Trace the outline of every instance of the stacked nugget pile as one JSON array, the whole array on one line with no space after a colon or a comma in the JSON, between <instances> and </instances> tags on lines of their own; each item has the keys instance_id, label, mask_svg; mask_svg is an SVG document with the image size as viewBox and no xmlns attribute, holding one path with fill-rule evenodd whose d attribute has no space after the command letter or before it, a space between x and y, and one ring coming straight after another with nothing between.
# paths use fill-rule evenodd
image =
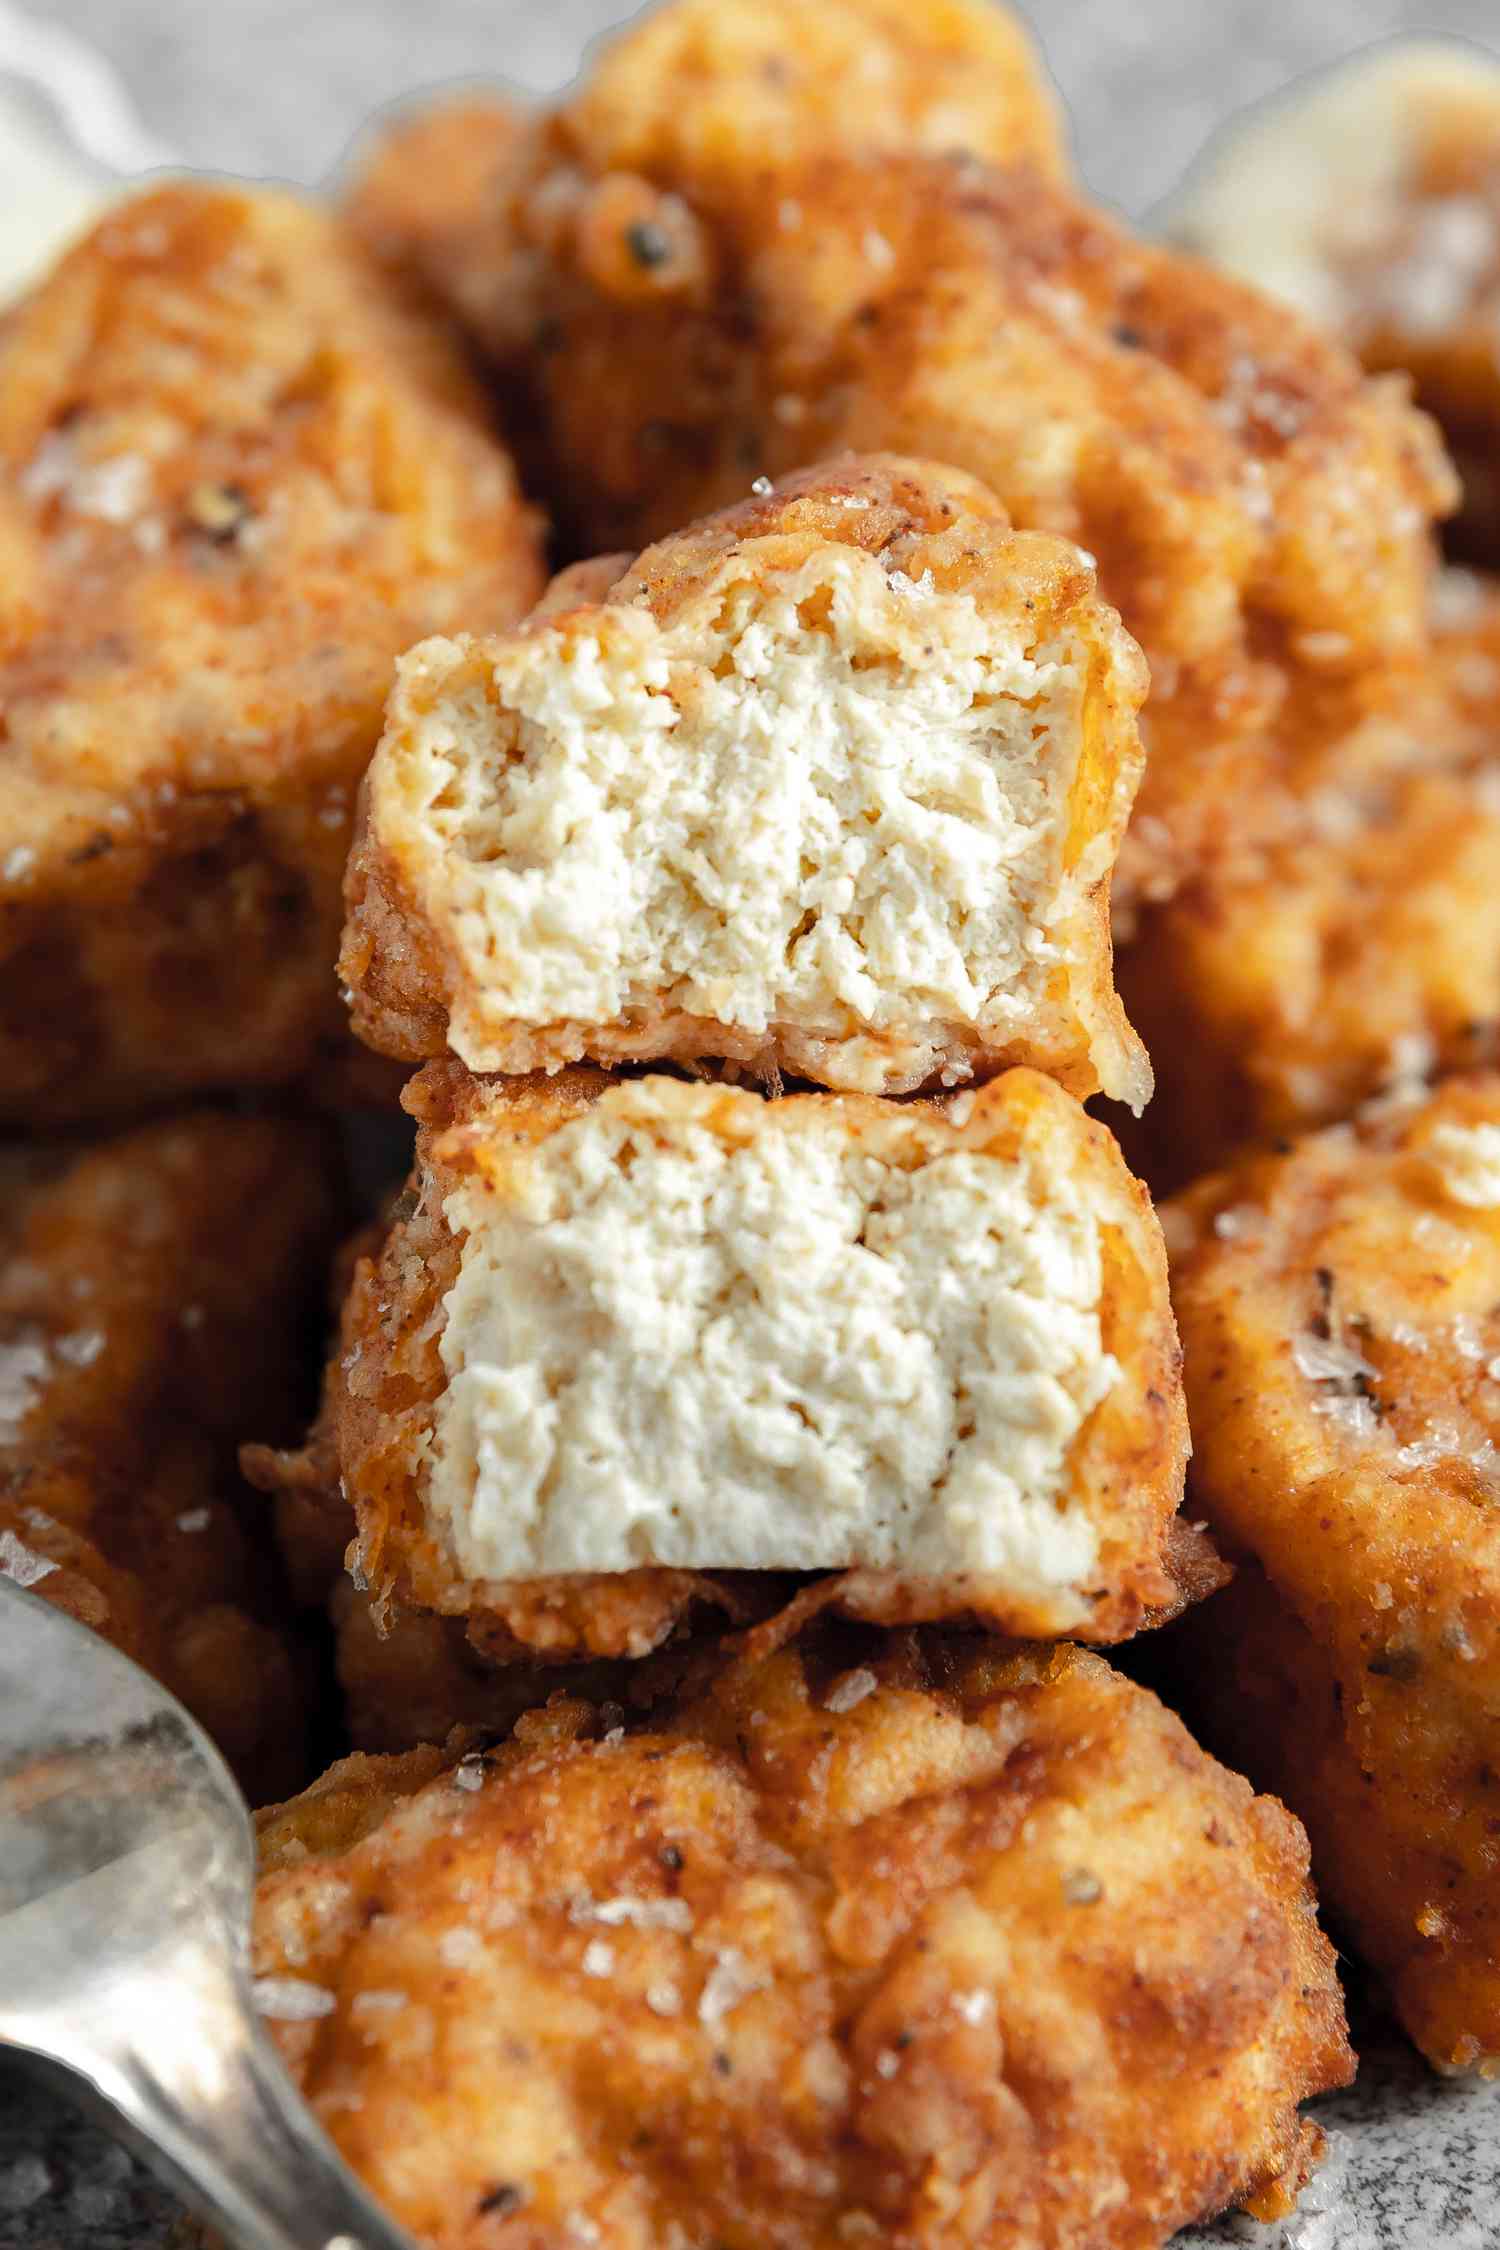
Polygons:
<instances>
[{"instance_id":1,"label":"stacked nugget pile","mask_svg":"<svg viewBox=\"0 0 1500 2250\"><path fill-rule=\"evenodd\" d=\"M672 3L620 39L551 113L474 100L397 125L336 217L280 197L182 185L121 205L0 330L0 737L16 814L0 855L7 1115L110 1127L108 1139L17 1154L0 1264L0 1570L125 1645L194 1705L261 1796L302 1780L330 1627L351 1756L263 1819L256 1996L316 2113L391 2211L435 2250L835 2249L1144 2250L1226 2205L1286 2211L1320 2148L1300 2105L1353 2067L1307 1865L1419 2044L1444 2069L1500 2059L1498 1788L1500 1081L1474 1073L1499 1014L1495 595L1434 557L1457 488L1392 319L1333 337L1191 255L1139 241L1079 198L1023 36L987 5ZM377 1212L352 1210L315 1111L401 1082L417 1141L408 1183ZM1469 104L1462 187L1433 158L1369 192L1369 235L1431 231L1424 200L1489 195L1483 103ZM301 1338L332 1262L336 1339L309 1436ZM1136 1637L1130 1658L1277 1802L1216 1762L1163 1703L1095 1651ZM544 590L524 482L576 557ZM1195 221L1210 249L1234 241L1234 170ZM1423 395L1450 413L1429 299ZM1159 1220L1094 1100L1169 1202ZM1486 275L1449 295L1471 343Z\"/></svg>"}]
</instances>

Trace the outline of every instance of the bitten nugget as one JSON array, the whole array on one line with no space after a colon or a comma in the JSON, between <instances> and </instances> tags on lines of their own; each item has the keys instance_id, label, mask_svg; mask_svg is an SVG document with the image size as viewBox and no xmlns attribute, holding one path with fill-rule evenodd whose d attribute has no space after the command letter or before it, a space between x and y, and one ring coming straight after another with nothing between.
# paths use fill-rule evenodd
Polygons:
<instances>
[{"instance_id":1,"label":"bitten nugget","mask_svg":"<svg viewBox=\"0 0 1500 2250\"><path fill-rule=\"evenodd\" d=\"M1492 1058L1500 1038L1500 597L1457 573L1444 594L1452 614L1424 667L1370 675L1357 690L1298 699L1247 753L1244 783L1220 795L1196 833L1196 864L1168 900L1141 907L1117 956L1119 986L1155 1060L1158 1093L1143 1123L1152 1185L1178 1184L1224 1159L1237 1143L1340 1119L1392 1083Z\"/></svg>"},{"instance_id":2,"label":"bitten nugget","mask_svg":"<svg viewBox=\"0 0 1500 2250\"><path fill-rule=\"evenodd\" d=\"M353 1562L375 1595L463 1616L493 1651L518 1644L555 1655L645 1653L701 1600L736 1609L731 1572L833 1572L818 1597L887 1621L976 1615L1004 1630L1113 1639L1176 1599L1184 1425L1159 1228L1108 1135L1048 1079L1018 1070L947 1109L812 1094L773 1101L737 1088L571 1071L553 1080L477 1082L452 1064L427 1066L406 1097L422 1121L409 1207L377 1258L358 1267L310 1461L336 1464L359 1527Z\"/></svg>"},{"instance_id":3,"label":"bitten nugget","mask_svg":"<svg viewBox=\"0 0 1500 2250\"><path fill-rule=\"evenodd\" d=\"M1282 2210L1316 2158L1317 2132L1297 2117L1298 2100L1346 2081L1352 2069L1330 1949L1317 1928L1298 1824L1206 1756L1155 1699L1079 1650L1010 1654L936 1636L864 1647L808 1651L735 1667L645 1720L566 1701L525 1717L507 1746L451 1764L435 1751L338 1765L306 1796L264 1818L254 1957L257 1998L289 2068L344 2154L383 2203L431 2250L560 2250L584 2237L604 2250L639 2250L676 2240L823 2250L864 2240L969 2250L1154 2250L1181 2224L1245 2198Z\"/></svg>"},{"instance_id":4,"label":"bitten nugget","mask_svg":"<svg viewBox=\"0 0 1500 2250\"><path fill-rule=\"evenodd\" d=\"M1403 379L1366 380L1353 357L1272 302L1187 257L1138 241L1017 151L934 130L871 143L859 123L861 104L824 80L828 126L776 134L697 129L695 105L664 102L634 128L625 103L643 62L676 40L670 8L605 48L577 93L540 126L465 249L474 277L451 288L505 374L527 396L540 478L578 551L633 548L743 494L749 482L850 449L890 448L949 462L989 483L1020 526L1064 533L1098 556L1102 587L1148 652L1158 697L1185 675L1223 702L1254 701L1253 665L1286 648L1299 665L1352 667L1421 647L1430 519L1451 505L1454 484L1430 424L1409 406ZM705 40L693 92L710 117L731 112L743 83Z\"/></svg>"},{"instance_id":5,"label":"bitten nugget","mask_svg":"<svg viewBox=\"0 0 1500 2250\"><path fill-rule=\"evenodd\" d=\"M452 1050L474 1071L524 1072L574 1061L714 1057L846 1088L893 1093L1031 1062L1084 1096L1101 1088L1141 1106L1150 1071L1112 992L1108 882L1139 776L1144 666L1071 545L1012 531L985 488L929 465L879 457L814 470L649 550L632 566L564 576L536 617L506 637L425 643L402 660L347 877L350 916L340 964L361 1036L386 1053L417 1060Z\"/></svg>"},{"instance_id":6,"label":"bitten nugget","mask_svg":"<svg viewBox=\"0 0 1500 2250\"><path fill-rule=\"evenodd\" d=\"M306 1682L264 1515L236 1478L233 1449L249 1429L285 1431L300 1409L299 1371L336 1213L331 1155L316 1127L198 1113L87 1147L7 1154L0 1161L0 1571L87 1623L157 1675L201 1719L257 1798L285 1791L305 1774Z\"/></svg>"},{"instance_id":7,"label":"bitten nugget","mask_svg":"<svg viewBox=\"0 0 1500 2250\"><path fill-rule=\"evenodd\" d=\"M197 1088L290 1081L345 1037L335 978L340 883L359 778L377 739L394 657L420 635L460 624L507 623L536 597L538 532L457 350L438 324L417 316L363 248L327 216L284 195L180 185L120 205L7 322L0 340L0 717L6 769L0 884L0 1116L16 1121L99 1115Z\"/></svg>"},{"instance_id":8,"label":"bitten nugget","mask_svg":"<svg viewBox=\"0 0 1500 2250\"><path fill-rule=\"evenodd\" d=\"M1392 42L1317 77L1224 132L1169 209L1168 224L1177 237L1245 278L1290 301L1349 342L1372 370L1411 370L1421 402L1437 417L1456 456L1465 490L1459 539L1472 552L1500 558L1500 190L1500 63L1477 46L1421 38Z\"/></svg>"},{"instance_id":9,"label":"bitten nugget","mask_svg":"<svg viewBox=\"0 0 1500 2250\"><path fill-rule=\"evenodd\" d=\"M1500 2063L1500 1375L1500 1076L1452 1080L1424 1103L1307 1138L1288 1155L1257 1158L1207 1181L1167 1211L1194 1440L1191 1499L1229 1551L1256 1564L1185 1633L1189 1691L1217 1745L1306 1819L1320 1892L1385 1981L1410 2035L1440 2068Z\"/></svg>"}]
</instances>

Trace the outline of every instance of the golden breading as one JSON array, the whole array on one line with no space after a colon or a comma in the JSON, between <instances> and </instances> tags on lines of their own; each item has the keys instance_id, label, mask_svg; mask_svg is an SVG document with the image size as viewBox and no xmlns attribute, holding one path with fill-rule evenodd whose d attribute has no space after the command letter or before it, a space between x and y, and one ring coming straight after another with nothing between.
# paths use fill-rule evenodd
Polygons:
<instances>
[{"instance_id":1,"label":"golden breading","mask_svg":"<svg viewBox=\"0 0 1500 2250\"><path fill-rule=\"evenodd\" d=\"M0 1177L0 1570L100 1632L161 1678L213 1734L254 1796L283 1792L305 1773L306 1680L264 1517L234 1474L234 1446L248 1429L284 1430L298 1410L309 1304L335 1222L333 1165L321 1131L308 1125L197 1113L87 1147L6 1154Z\"/></svg>"},{"instance_id":2,"label":"golden breading","mask_svg":"<svg viewBox=\"0 0 1500 2250\"><path fill-rule=\"evenodd\" d=\"M1443 2068L1500 2061L1500 1515L1500 1076L1453 1079L1424 1102L1388 1104L1388 1115L1311 1136L1286 1155L1254 1158L1203 1183L1167 1211L1194 1440L1191 1500L1231 1554L1251 1556L1265 1577L1205 1606L1190 1694L1202 1696L1217 1742L1307 1820L1320 1890L1389 1987L1400 2017L1424 2053Z\"/></svg>"},{"instance_id":3,"label":"golden breading","mask_svg":"<svg viewBox=\"0 0 1500 2250\"><path fill-rule=\"evenodd\" d=\"M1176 1523L1185 1437L1159 1229L1109 1137L1048 1079L1014 1071L947 1109L814 1094L769 1102L746 1090L572 1071L552 1080L476 1081L454 1064L427 1066L405 1097L421 1121L410 1199L377 1259L361 1261L344 1312L341 1345L299 1481L343 1490L357 1517L356 1577L383 1598L462 1617L488 1655L643 1655L702 1603L746 1616L786 1601L776 1571L818 1572L805 1598L890 1622L977 1616L1001 1630L1115 1639L1200 1587L1205 1559ZM299 1465L280 1461L261 1480L299 1480Z\"/></svg>"},{"instance_id":4,"label":"golden breading","mask_svg":"<svg viewBox=\"0 0 1500 2250\"><path fill-rule=\"evenodd\" d=\"M1495 465L1500 426L1500 63L1474 46L1414 38L1386 44L1309 82L1223 133L1175 202L1169 224L1179 239L1286 299L1345 339L1372 370L1410 370L1419 398L1441 423L1460 469L1465 505L1454 538L1469 553L1500 560L1500 482Z\"/></svg>"},{"instance_id":5,"label":"golden breading","mask_svg":"<svg viewBox=\"0 0 1500 2250\"><path fill-rule=\"evenodd\" d=\"M356 240L315 208L278 194L180 184L118 206L7 322L0 343L0 716L6 756L5 840L0 855L0 1115L17 1121L98 1115L196 1088L291 1080L344 1039L334 973L341 879L357 785L376 740L395 655L421 635L460 623L506 623L532 601L540 581L537 530L458 351L439 324L418 316Z\"/></svg>"},{"instance_id":6,"label":"golden breading","mask_svg":"<svg viewBox=\"0 0 1500 2250\"><path fill-rule=\"evenodd\" d=\"M1330 691L1292 706L1259 742L1236 791L1219 791L1195 837L1197 865L1170 898L1141 908L1118 955L1119 986L1155 1060L1158 1092L1143 1125L1152 1185L1178 1184L1224 1159L1237 1143L1337 1120L1392 1083L1489 1059L1500 1032L1500 597L1459 578L1447 590L1458 618L1440 630L1424 667L1370 675L1357 692Z\"/></svg>"},{"instance_id":7,"label":"golden breading","mask_svg":"<svg viewBox=\"0 0 1500 2250\"><path fill-rule=\"evenodd\" d=\"M455 249L456 217L442 234L444 256L428 267L527 399L540 476L578 550L635 547L743 494L750 481L852 449L890 448L946 461L990 483L1019 525L1072 536L1099 557L1101 585L1147 650L1160 696L1186 673L1222 700L1254 700L1253 662L1286 646L1301 667L1349 666L1421 647L1430 519L1450 506L1455 488L1431 426L1409 407L1403 380L1367 381L1352 356L1266 299L1189 258L1135 240L1028 160L989 164L929 138L873 148L829 79L829 127L792 135L789 152L734 133L699 136L690 111L632 133L611 91L635 83L637 42L670 39L670 11L608 49L580 90L507 159L489 220ZM696 89L712 113L739 100L739 78L711 79L706 63Z\"/></svg>"},{"instance_id":8,"label":"golden breading","mask_svg":"<svg viewBox=\"0 0 1500 2250\"><path fill-rule=\"evenodd\" d=\"M648 550L594 601L570 572L537 615L508 635L423 643L404 657L366 789L346 886L350 913L340 965L361 1037L384 1052L417 1061L452 1049L473 1071L520 1073L579 1060L730 1059L773 1081L779 1071L839 1088L895 1094L1028 1062L1084 1097L1101 1089L1140 1107L1150 1071L1112 992L1108 907L1110 876L1139 776L1144 665L1069 543L1012 531L986 488L929 464L878 456L810 470Z\"/></svg>"},{"instance_id":9,"label":"golden breading","mask_svg":"<svg viewBox=\"0 0 1500 2250\"><path fill-rule=\"evenodd\" d=\"M929 0L918 10L899 0L828 0L812 11L795 0L671 0L605 48L566 114L569 140L598 168L622 175L622 195L635 175L688 169L705 182L721 177L732 195L747 174L796 164L832 145L948 152L961 148L999 163L1028 160L1050 175L1064 172L1060 110L1025 30L1011 13L987 0ZM350 187L349 214L382 255L424 279L484 333L511 317L496 288L495 220L532 161L542 120L494 94L428 105L380 132Z\"/></svg>"},{"instance_id":10,"label":"golden breading","mask_svg":"<svg viewBox=\"0 0 1500 2250\"><path fill-rule=\"evenodd\" d=\"M565 143L601 171L656 177L679 172L738 201L747 174L806 161L832 145L874 150L966 151L997 162L1032 161L1043 173L1065 172L1061 110L1027 30L1012 11L989 0L929 0L918 10L899 0L833 0L811 12L796 0L678 0L648 12L601 51L564 112Z\"/></svg>"},{"instance_id":11,"label":"golden breading","mask_svg":"<svg viewBox=\"0 0 1500 2250\"><path fill-rule=\"evenodd\" d=\"M343 1577L335 1586L329 1603L348 1738L359 1752L399 1752L445 1740L456 1726L506 1731L522 1713L558 1693L630 1700L641 1668L602 1662L550 1666L489 1662L467 1634L463 1620L407 1609L381 1614L371 1596Z\"/></svg>"},{"instance_id":12,"label":"golden breading","mask_svg":"<svg viewBox=\"0 0 1500 2250\"><path fill-rule=\"evenodd\" d=\"M263 1818L254 1954L258 2000L288 2067L343 2153L389 2210L432 2250L555 2250L585 2237L605 2250L650 2250L671 2240L823 2250L866 2240L939 2250L1151 2250L1184 2223L1246 2198L1283 2210L1315 2160L1318 2138L1295 2105L1352 2073L1331 1951L1317 1928L1301 1831L1280 1807L1213 1763L1154 1698L1082 1651L1000 1652L955 1638L854 1641L732 1666L645 1719L566 1700L529 1714L500 1750L345 1761L304 1797Z\"/></svg>"},{"instance_id":13,"label":"golden breading","mask_svg":"<svg viewBox=\"0 0 1500 2250\"><path fill-rule=\"evenodd\" d=\"M495 217L525 185L534 167L539 122L535 113L498 96L478 95L436 102L382 125L363 157L345 198L347 220L385 264L454 311L474 334L493 335L509 319L515 279L509 264L494 258Z\"/></svg>"}]
</instances>

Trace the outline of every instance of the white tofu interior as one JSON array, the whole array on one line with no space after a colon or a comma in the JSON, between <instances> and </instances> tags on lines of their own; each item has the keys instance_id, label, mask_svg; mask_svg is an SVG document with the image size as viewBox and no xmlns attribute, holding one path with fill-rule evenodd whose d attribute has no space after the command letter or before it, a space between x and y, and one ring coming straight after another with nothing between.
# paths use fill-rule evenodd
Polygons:
<instances>
[{"instance_id":1,"label":"white tofu interior","mask_svg":"<svg viewBox=\"0 0 1500 2250\"><path fill-rule=\"evenodd\" d=\"M872 556L834 547L788 575L731 583L662 628L645 608L609 608L565 647L553 633L504 643L488 678L458 667L454 685L417 724L414 812L432 847L424 869L472 985L456 1002L450 1044L473 1069L502 1067L491 1038L506 1024L605 1023L666 1007L759 1035L784 1022L831 1036L960 1024L1002 1037L1026 1021L1056 970L1055 927L1104 869L1091 859L1066 880L1060 867L1091 663L1081 637L1027 648L1024 610L1009 624L982 616L973 599L888 574Z\"/></svg>"},{"instance_id":2,"label":"white tofu interior","mask_svg":"<svg viewBox=\"0 0 1500 2250\"><path fill-rule=\"evenodd\" d=\"M516 1159L500 1187L476 1178L448 1198L449 1224L467 1233L440 1348L448 1376L431 1439L426 1511L467 1578L512 1579L659 1564L709 1568L890 1568L913 1574L996 1573L1025 1595L1073 1597L1096 1561L1096 1530L1067 1492L1070 1446L1119 1371L1102 1342L1100 1225L1076 1185L1025 1155L1004 1159L960 1146L929 1122L925 1149L903 1125L855 1142L831 1101L780 1106L733 1095L739 1136L728 1140L705 1119L727 1096L670 1085L665 1107L650 1080L613 1089L595 1107Z\"/></svg>"}]
</instances>

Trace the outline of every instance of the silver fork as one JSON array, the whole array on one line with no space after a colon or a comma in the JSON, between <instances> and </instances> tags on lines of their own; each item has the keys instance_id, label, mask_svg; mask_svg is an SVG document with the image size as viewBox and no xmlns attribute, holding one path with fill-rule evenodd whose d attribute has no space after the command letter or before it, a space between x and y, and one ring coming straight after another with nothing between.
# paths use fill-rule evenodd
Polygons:
<instances>
[{"instance_id":1,"label":"silver fork","mask_svg":"<svg viewBox=\"0 0 1500 2250\"><path fill-rule=\"evenodd\" d=\"M247 1954L255 1849L243 1799L217 1752L183 1708L136 1665L38 1598L0 1579L0 2047L29 2058L76 2099L110 2112L109 2122L199 2213L245 2250L413 2250L408 2237L378 2210L304 2106L254 2015Z\"/></svg>"}]
</instances>

